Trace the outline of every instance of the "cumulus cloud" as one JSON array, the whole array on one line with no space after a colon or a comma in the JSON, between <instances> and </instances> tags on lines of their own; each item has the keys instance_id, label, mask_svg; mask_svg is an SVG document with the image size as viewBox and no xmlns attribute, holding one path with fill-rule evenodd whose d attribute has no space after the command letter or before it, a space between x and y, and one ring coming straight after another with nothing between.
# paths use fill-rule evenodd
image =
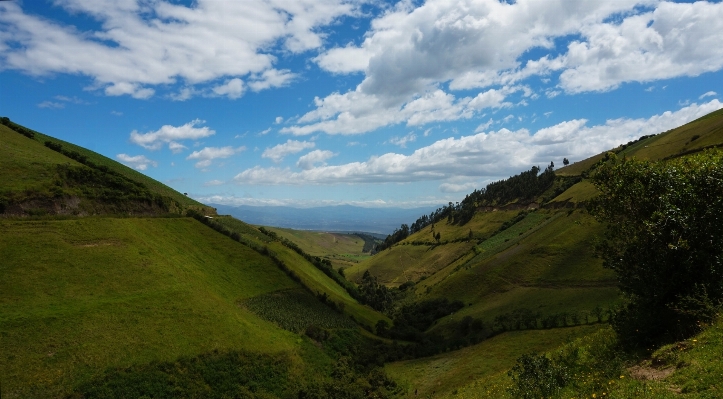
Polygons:
<instances>
[{"instance_id":1,"label":"cumulus cloud","mask_svg":"<svg viewBox=\"0 0 723 399\"><path fill-rule=\"evenodd\" d=\"M156 90L181 82L194 86L212 85L219 88L219 81L248 77L252 91L286 85L295 76L290 71L274 69L278 53L298 53L322 47L324 34L320 28L332 24L338 17L356 14L358 6L346 0L260 0L230 1L198 0L187 6L168 1L61 0L54 3L71 14L90 17L98 22L98 28L86 31L25 12L17 2L0 2L0 58L4 69L13 69L36 75L59 73L84 75L93 79L93 87L113 96L128 95L141 99L153 96ZM224 95L241 96L237 86L228 88ZM189 91L176 97L182 98L195 92Z\"/></svg>"},{"instance_id":2,"label":"cumulus cloud","mask_svg":"<svg viewBox=\"0 0 723 399\"><path fill-rule=\"evenodd\" d=\"M495 107L499 104L490 102L485 104L470 97L465 97L458 99L453 95L439 89L425 93L399 106L387 105L385 99L372 95L367 95L358 90L341 95L337 93L330 95L323 99L315 98L317 108L299 118L300 124L283 128L281 132L296 135L308 135L317 132L323 132L329 134L361 134L385 126L404 123L408 126L415 126L427 124L432 122L449 121L471 118L475 111L488 107Z\"/></svg>"},{"instance_id":3,"label":"cumulus cloud","mask_svg":"<svg viewBox=\"0 0 723 399\"><path fill-rule=\"evenodd\" d=\"M249 86L252 90L257 92L266 89L287 86L297 75L287 70L282 70L270 69L263 72L260 76L256 76L249 84Z\"/></svg>"},{"instance_id":4,"label":"cumulus cloud","mask_svg":"<svg viewBox=\"0 0 723 399\"><path fill-rule=\"evenodd\" d=\"M428 0L418 7L412 2L401 2L374 20L362 43L328 49L314 59L321 68L333 73L364 73L364 79L356 88L345 93L334 93L315 100L315 109L300 118L297 125L282 130L297 135L324 132L330 134L357 134L400 123L414 125L467 118L486 108L512 107L513 103L508 100L512 88L531 77L538 77L547 82L558 79L542 91L549 99L561 94L611 90L626 82L645 82L681 76L693 76L723 68L723 46L719 46L719 33L723 26L723 4L710 2L682 3L659 2L654 0L623 0L611 2L583 2L568 0L520 0L513 2L493 0ZM484 89L472 98L456 98L453 91ZM428 103L434 99L425 112L414 112L414 103ZM526 88L522 96L534 99L540 95ZM567 40L569 44L560 51L555 39ZM542 55L536 59L526 59L532 49ZM525 100L516 103L526 106Z\"/></svg>"},{"instance_id":5,"label":"cumulus cloud","mask_svg":"<svg viewBox=\"0 0 723 399\"><path fill-rule=\"evenodd\" d=\"M239 147L225 146L227 147L206 147L201 150L192 152L186 159L189 160L199 160L195 165L198 168L205 168L211 165L214 159L221 159L230 157L247 149L243 146Z\"/></svg>"},{"instance_id":6,"label":"cumulus cloud","mask_svg":"<svg viewBox=\"0 0 723 399\"><path fill-rule=\"evenodd\" d=\"M196 119L181 126L164 125L158 130L145 133L140 133L134 129L131 133L130 141L147 149L152 150L160 149L164 143L168 143L171 150L175 152L184 148L177 141L186 139L195 140L213 135L215 131L205 126L195 127L206 122L199 119Z\"/></svg>"},{"instance_id":7,"label":"cumulus cloud","mask_svg":"<svg viewBox=\"0 0 723 399\"><path fill-rule=\"evenodd\" d=\"M300 157L296 165L300 168L306 170L312 169L316 164L321 163L325 164L324 162L335 155L333 152L326 150L314 150L307 154Z\"/></svg>"},{"instance_id":8,"label":"cumulus cloud","mask_svg":"<svg viewBox=\"0 0 723 399\"><path fill-rule=\"evenodd\" d=\"M723 28L723 4L702 1L691 4L682 4L662 2L651 12L626 17L621 23L610 23L587 25L580 30L586 40L572 42L565 57L566 68L560 76L560 84L567 92L600 91L612 89L625 82L645 82L682 76L695 76L723 68L723 49L718 32Z\"/></svg>"},{"instance_id":9,"label":"cumulus cloud","mask_svg":"<svg viewBox=\"0 0 723 399\"><path fill-rule=\"evenodd\" d=\"M274 162L277 163L281 162L287 155L298 153L306 149L314 148L316 143L312 142L292 140L288 139L286 143L280 144L270 148L268 148L262 153L262 157L270 159Z\"/></svg>"},{"instance_id":10,"label":"cumulus cloud","mask_svg":"<svg viewBox=\"0 0 723 399\"><path fill-rule=\"evenodd\" d=\"M131 156L122 152L121 154L117 154L116 158L121 162L131 167L141 171L145 170L150 166L157 167L157 162L149 159L146 156L142 155Z\"/></svg>"},{"instance_id":11,"label":"cumulus cloud","mask_svg":"<svg viewBox=\"0 0 723 399\"><path fill-rule=\"evenodd\" d=\"M648 118L632 119L624 118L607 120L604 124L588 126L585 119L566 121L539 130L532 134L526 128L515 131L506 129L456 138L447 138L416 150L410 155L391 153L371 157L366 162L355 162L339 165L322 165L296 172L288 168L263 168L259 166L245 170L235 176L234 180L240 184L291 185L316 184L402 182L425 181L465 177L505 178L533 165L544 165L563 158L582 159L645 135L659 133L681 125L723 107L723 103L715 99L707 103L690 105L673 112L669 111ZM449 182L439 188L448 192L463 188L458 182Z\"/></svg>"},{"instance_id":12,"label":"cumulus cloud","mask_svg":"<svg viewBox=\"0 0 723 399\"><path fill-rule=\"evenodd\" d=\"M220 96L226 96L231 99L236 99L242 96L244 91L244 84L242 80L238 78L227 80L224 84L216 86L212 88L213 93Z\"/></svg>"}]
</instances>

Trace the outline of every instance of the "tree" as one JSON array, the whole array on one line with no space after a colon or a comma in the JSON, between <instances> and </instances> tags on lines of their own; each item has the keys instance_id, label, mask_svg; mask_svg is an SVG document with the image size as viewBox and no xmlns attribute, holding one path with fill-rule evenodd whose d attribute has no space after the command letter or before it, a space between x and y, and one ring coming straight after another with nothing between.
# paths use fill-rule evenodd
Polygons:
<instances>
[{"instance_id":1,"label":"tree","mask_svg":"<svg viewBox=\"0 0 723 399\"><path fill-rule=\"evenodd\" d=\"M361 283L358 288L363 302L374 309L382 312L388 309L391 305L393 301L392 296L387 287L382 284L378 283L377 278L371 275L371 274L368 270L363 274Z\"/></svg>"},{"instance_id":2,"label":"tree","mask_svg":"<svg viewBox=\"0 0 723 399\"><path fill-rule=\"evenodd\" d=\"M698 331L698 322L710 321L723 301L723 152L708 152L664 162L655 162L619 159L614 155L609 155L610 161L599 167L592 180L601 193L592 207L593 214L607 226L603 241L596 247L604 262L604 267L612 269L616 273L620 288L629 300L625 307L617 311L613 319L613 325L624 342L636 346L683 338Z\"/></svg>"},{"instance_id":3,"label":"tree","mask_svg":"<svg viewBox=\"0 0 723 399\"><path fill-rule=\"evenodd\" d=\"M563 158L563 165L565 166L569 165L570 162L569 161L567 158Z\"/></svg>"}]
</instances>

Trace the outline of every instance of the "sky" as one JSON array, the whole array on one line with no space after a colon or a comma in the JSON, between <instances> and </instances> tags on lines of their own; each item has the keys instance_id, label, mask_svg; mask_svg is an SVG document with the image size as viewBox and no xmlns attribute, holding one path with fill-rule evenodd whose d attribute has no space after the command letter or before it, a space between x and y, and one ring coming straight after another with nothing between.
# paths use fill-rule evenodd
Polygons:
<instances>
[{"instance_id":1,"label":"sky","mask_svg":"<svg viewBox=\"0 0 723 399\"><path fill-rule=\"evenodd\" d=\"M723 4L719 2L514 0L347 1L343 0L74 0L0 1L0 114L28 127L90 149L125 164L203 202L233 205L283 205L299 207L346 204L368 207L430 207L462 200L467 193L535 166L562 165L563 157L575 162L645 135L666 131L723 107Z\"/></svg>"}]
</instances>

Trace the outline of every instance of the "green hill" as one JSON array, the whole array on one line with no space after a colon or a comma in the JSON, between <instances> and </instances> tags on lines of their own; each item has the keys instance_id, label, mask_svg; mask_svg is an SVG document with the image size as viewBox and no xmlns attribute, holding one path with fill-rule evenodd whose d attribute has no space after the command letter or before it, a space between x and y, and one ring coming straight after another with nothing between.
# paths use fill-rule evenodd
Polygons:
<instances>
[{"instance_id":1,"label":"green hill","mask_svg":"<svg viewBox=\"0 0 723 399\"><path fill-rule=\"evenodd\" d=\"M0 149L5 156L0 159L0 178L3 182L0 192L0 214L23 216L52 215L85 215L102 214L151 215L167 213L181 214L187 209L194 209L213 215L214 210L138 172L100 154L13 123L8 118L3 118L0 127Z\"/></svg>"},{"instance_id":2,"label":"green hill","mask_svg":"<svg viewBox=\"0 0 723 399\"><path fill-rule=\"evenodd\" d=\"M339 334L365 339L359 325L370 327L386 317L352 299L344 288L303 257L249 225L231 218L214 218L238 233L229 237L183 214L189 210L215 215L212 209L103 156L3 120L0 130L0 194L3 210L0 220L0 338L0 396L31 398L62 397L164 397L171 395L198 397L295 397L309 390L325 396L336 388L354 392L364 389L351 381L366 382L365 367L334 363L340 352L350 354L345 341L325 349L315 340L333 340ZM373 374L383 391L388 381L380 374ZM349 381L331 376L333 371L349 376Z\"/></svg>"},{"instance_id":3,"label":"green hill","mask_svg":"<svg viewBox=\"0 0 723 399\"><path fill-rule=\"evenodd\" d=\"M2 389L8 397L57 396L95 377L107 367L124 367L156 361L172 361L179 357L219 350L242 349L268 353L287 352L300 354L303 348L296 335L278 328L240 305L243 300L278 291L299 287L269 260L250 249L214 232L191 219L86 218L72 220L0 221L0 251L4 258L0 283L0 326L3 346Z\"/></svg>"}]
</instances>

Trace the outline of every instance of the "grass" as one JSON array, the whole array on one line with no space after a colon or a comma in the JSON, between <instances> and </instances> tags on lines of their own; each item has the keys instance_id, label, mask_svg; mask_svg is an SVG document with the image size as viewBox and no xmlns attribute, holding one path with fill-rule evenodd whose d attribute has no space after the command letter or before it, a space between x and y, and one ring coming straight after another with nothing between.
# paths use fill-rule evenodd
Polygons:
<instances>
[{"instance_id":1,"label":"grass","mask_svg":"<svg viewBox=\"0 0 723 399\"><path fill-rule=\"evenodd\" d=\"M3 155L0 161L0 178L3 182L3 190L9 192L23 192L27 190L44 193L49 193L57 174L56 165L67 164L74 166L81 166L78 162L46 147L43 143L50 141L62 145L64 150L75 151L84 156L90 161L99 166L106 166L111 170L125 177L143 184L153 193L168 197L176 201L184 208L192 208L209 212L213 212L212 208L206 206L141 173L104 156L84 148L38 132L32 139L17 133L4 125L0 125L0 151Z\"/></svg>"},{"instance_id":2,"label":"grass","mask_svg":"<svg viewBox=\"0 0 723 399\"><path fill-rule=\"evenodd\" d=\"M344 312L366 327L372 329L379 320L390 321L387 317L366 306L361 304L351 297L347 291L302 256L279 242L274 242L267 236L254 227L231 217L223 216L214 219L233 231L237 232L245 239L265 244L269 250L300 278L303 285L316 294L326 294L329 300L343 306Z\"/></svg>"},{"instance_id":3,"label":"grass","mask_svg":"<svg viewBox=\"0 0 723 399\"><path fill-rule=\"evenodd\" d=\"M646 398L719 398L723 389L723 365L720 361L720 355L723 351L723 321L719 319L696 336L644 353L628 353L620 351L615 345L615 333L608 327L575 339L554 350L547 350L546 356L551 359L570 357L575 361L565 361L569 380L566 385L553 394L550 398L610 398L623 399ZM457 390L455 398L482 398L487 397L514 398L507 389L513 381L502 372L490 377L484 377ZM488 396L487 392L495 392Z\"/></svg>"},{"instance_id":4,"label":"grass","mask_svg":"<svg viewBox=\"0 0 723 399\"><path fill-rule=\"evenodd\" d=\"M475 303L491 293L505 291L517 286L558 288L597 285L615 285L612 272L601 267L601 261L594 256L593 247L595 237L603 228L588 215L578 210L568 215L567 212L538 212L537 216L528 215L527 219L502 232L512 237L509 241L499 239L489 244L484 243L480 254L455 270L449 270L437 279L430 279L418 285L418 292L431 286L431 295L461 300L466 303ZM537 220L537 226L531 226Z\"/></svg>"},{"instance_id":5,"label":"grass","mask_svg":"<svg viewBox=\"0 0 723 399\"><path fill-rule=\"evenodd\" d=\"M182 356L193 356L215 350L246 350L265 353L299 352L298 338L238 306L239 301L280 290L299 287L268 259L190 219L124 219L87 218L72 220L30 221L0 221L0 253L4 254L0 268L0 334L2 338L1 375L2 393L10 397L60 397L75 385L96 377L106 367L124 367L156 361L171 361Z\"/></svg>"},{"instance_id":6,"label":"grass","mask_svg":"<svg viewBox=\"0 0 723 399\"><path fill-rule=\"evenodd\" d=\"M723 110L719 110L705 116L680 127L668 131L627 148L620 155L633 156L639 159L659 160L697 151L710 146L720 146L723 142Z\"/></svg>"},{"instance_id":7,"label":"grass","mask_svg":"<svg viewBox=\"0 0 723 399\"><path fill-rule=\"evenodd\" d=\"M397 245L390 249L377 254L372 258L361 264L345 270L346 277L352 281L360 280L364 271L368 271L378 278L380 282L390 286L397 286L409 281L418 281L431 275L442 269L455 260L466 253L474 246L474 242L463 242L436 246L432 245Z\"/></svg>"},{"instance_id":8,"label":"grass","mask_svg":"<svg viewBox=\"0 0 723 399\"><path fill-rule=\"evenodd\" d=\"M568 203L579 204L598 196L598 191L592 183L587 180L584 180L570 187L570 188L551 200L551 203Z\"/></svg>"},{"instance_id":9,"label":"grass","mask_svg":"<svg viewBox=\"0 0 723 399\"><path fill-rule=\"evenodd\" d=\"M357 328L356 324L346 316L335 311L320 302L304 289L293 289L278 291L247 299L240 302L242 306L250 310L262 318L275 323L286 330L301 334L305 332L308 327L315 326L327 329L344 328Z\"/></svg>"},{"instance_id":10,"label":"grass","mask_svg":"<svg viewBox=\"0 0 723 399\"><path fill-rule=\"evenodd\" d=\"M469 386L478 380L485 381L489 378L504 373L514 365L516 359L524 353L545 351L559 346L572 339L595 331L600 326L584 326L546 330L517 331L501 334L476 345L426 358L391 363L386 366L386 370L393 378L406 387L406 397L458 397L453 393ZM469 397L496 397L479 391L480 396L466 396Z\"/></svg>"},{"instance_id":11,"label":"grass","mask_svg":"<svg viewBox=\"0 0 723 399\"><path fill-rule=\"evenodd\" d=\"M26 137L10 129L4 125L0 125L0 153L4 155L0 157L0 177L3 191L22 191L27 189L38 190L45 190L50 187L54 180L56 174L55 165L63 163L79 166L79 163L45 147L42 143Z\"/></svg>"},{"instance_id":12,"label":"grass","mask_svg":"<svg viewBox=\"0 0 723 399\"><path fill-rule=\"evenodd\" d=\"M305 252L311 255L329 259L335 269L342 268L346 269L355 265L371 257L370 251L363 252L365 241L360 236L353 234L298 230L271 227L267 227L267 229L274 232L280 236L289 240L304 249Z\"/></svg>"}]
</instances>

